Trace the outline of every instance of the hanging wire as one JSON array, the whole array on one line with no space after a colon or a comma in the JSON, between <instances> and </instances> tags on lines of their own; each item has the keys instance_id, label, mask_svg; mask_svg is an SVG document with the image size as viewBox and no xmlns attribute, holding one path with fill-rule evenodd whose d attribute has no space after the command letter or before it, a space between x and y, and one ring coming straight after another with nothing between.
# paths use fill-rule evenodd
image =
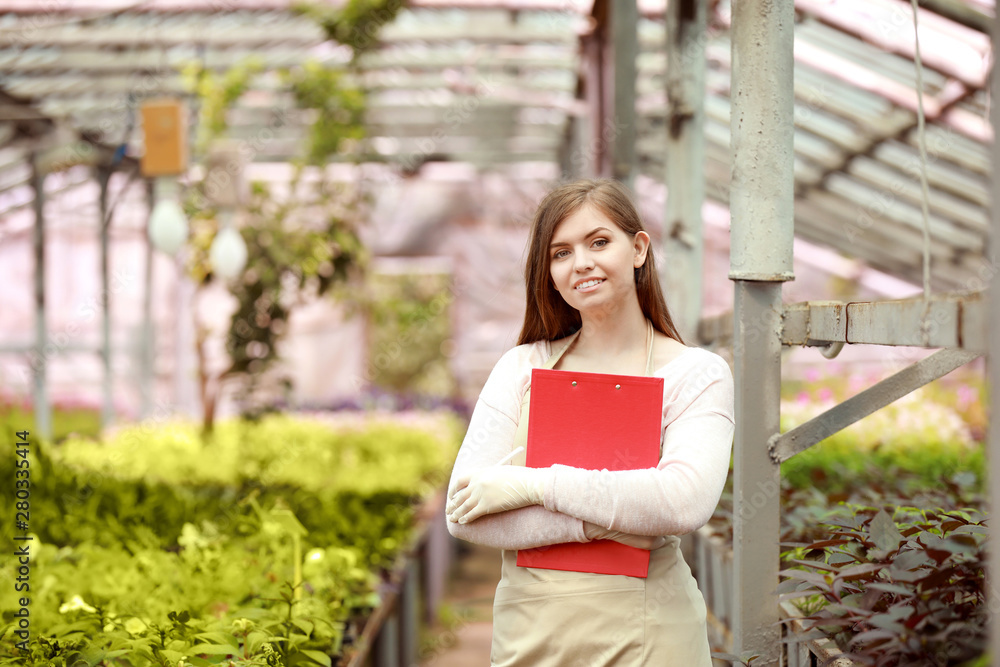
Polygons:
<instances>
[{"instance_id":1,"label":"hanging wire","mask_svg":"<svg viewBox=\"0 0 1000 667\"><path fill-rule=\"evenodd\" d=\"M923 99L924 88L923 83L923 69L920 51L920 44L918 28L918 17L919 9L917 0L911 0L915 34L915 48L916 88L918 104L918 145L920 157L920 175L922 194L921 204L923 221L923 291L925 300L930 299L930 247L929 190L927 172L927 160L925 125L925 115Z\"/></svg>"}]
</instances>

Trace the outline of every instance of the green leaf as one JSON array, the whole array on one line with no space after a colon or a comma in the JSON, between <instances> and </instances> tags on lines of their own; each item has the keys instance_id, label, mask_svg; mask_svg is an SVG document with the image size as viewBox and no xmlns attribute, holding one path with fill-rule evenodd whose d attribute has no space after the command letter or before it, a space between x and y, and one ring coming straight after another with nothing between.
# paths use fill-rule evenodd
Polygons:
<instances>
[{"instance_id":1,"label":"green leaf","mask_svg":"<svg viewBox=\"0 0 1000 667\"><path fill-rule=\"evenodd\" d=\"M199 644L191 647L191 652L199 654L212 655L231 655L236 653L238 649L228 644Z\"/></svg>"},{"instance_id":2,"label":"green leaf","mask_svg":"<svg viewBox=\"0 0 1000 667\"><path fill-rule=\"evenodd\" d=\"M300 651L315 662L326 667L331 667L332 663L330 656L320 651L303 649Z\"/></svg>"},{"instance_id":3,"label":"green leaf","mask_svg":"<svg viewBox=\"0 0 1000 667\"><path fill-rule=\"evenodd\" d=\"M179 661L184 657L185 653L179 651L168 649L162 649L158 652L161 654L172 662L175 663Z\"/></svg>"},{"instance_id":4,"label":"green leaf","mask_svg":"<svg viewBox=\"0 0 1000 667\"><path fill-rule=\"evenodd\" d=\"M880 510L874 517L869 526L869 532L873 541L878 549L882 551L889 552L896 550L901 542L904 538L889 515L884 510Z\"/></svg>"},{"instance_id":5,"label":"green leaf","mask_svg":"<svg viewBox=\"0 0 1000 667\"><path fill-rule=\"evenodd\" d=\"M206 632L196 634L195 637L205 643L221 645L225 644L230 646L233 650L238 648L238 641L236 637L219 632Z\"/></svg>"},{"instance_id":6,"label":"green leaf","mask_svg":"<svg viewBox=\"0 0 1000 667\"><path fill-rule=\"evenodd\" d=\"M300 618L294 618L291 622L302 631L307 636L311 635L314 629L314 624L310 622Z\"/></svg>"}]
</instances>

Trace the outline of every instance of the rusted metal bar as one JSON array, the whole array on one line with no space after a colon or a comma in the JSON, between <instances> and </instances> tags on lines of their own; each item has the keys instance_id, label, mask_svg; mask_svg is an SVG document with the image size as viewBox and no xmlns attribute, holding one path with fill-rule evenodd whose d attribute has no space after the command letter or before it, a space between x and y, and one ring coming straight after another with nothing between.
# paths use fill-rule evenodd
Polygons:
<instances>
[{"instance_id":1,"label":"rusted metal bar","mask_svg":"<svg viewBox=\"0 0 1000 667\"><path fill-rule=\"evenodd\" d=\"M921 298L888 301L854 302L815 301L788 305L784 308L782 338L783 345L824 345L832 342L914 346L932 348L960 348L980 353L985 353L989 343L986 324L986 308L982 292L933 295L928 301Z\"/></svg>"},{"instance_id":2,"label":"rusted metal bar","mask_svg":"<svg viewBox=\"0 0 1000 667\"><path fill-rule=\"evenodd\" d=\"M734 313L730 311L719 315L703 318L698 322L697 337L700 344L717 348L731 346L734 329Z\"/></svg>"},{"instance_id":3,"label":"rusted metal bar","mask_svg":"<svg viewBox=\"0 0 1000 667\"><path fill-rule=\"evenodd\" d=\"M664 243L666 261L663 269L666 294L674 322L685 340L695 341L702 300L702 274L703 252L702 207L704 202L705 176L704 117L705 80L706 3L695 0L681 0L668 3L666 14L666 38L668 129L665 150L667 192Z\"/></svg>"},{"instance_id":4,"label":"rusted metal bar","mask_svg":"<svg viewBox=\"0 0 1000 667\"><path fill-rule=\"evenodd\" d=\"M916 389L979 357L979 353L956 349L941 350L889 377L795 428L781 434L775 434L770 438L768 448L772 460L778 464L805 450L840 430L867 416Z\"/></svg>"}]
</instances>

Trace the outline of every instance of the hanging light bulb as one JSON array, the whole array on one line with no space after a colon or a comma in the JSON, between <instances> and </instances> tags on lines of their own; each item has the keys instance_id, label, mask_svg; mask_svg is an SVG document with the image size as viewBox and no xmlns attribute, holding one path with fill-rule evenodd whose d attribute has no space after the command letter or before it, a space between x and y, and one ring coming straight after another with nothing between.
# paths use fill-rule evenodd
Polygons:
<instances>
[{"instance_id":1,"label":"hanging light bulb","mask_svg":"<svg viewBox=\"0 0 1000 667\"><path fill-rule=\"evenodd\" d=\"M148 231L149 239L156 248L169 255L174 255L182 246L188 235L188 223L181 207L176 198L176 183L173 177L165 176L156 179L155 188L155 193L156 202L149 218L148 225Z\"/></svg>"},{"instance_id":2,"label":"hanging light bulb","mask_svg":"<svg viewBox=\"0 0 1000 667\"><path fill-rule=\"evenodd\" d=\"M209 257L213 272L221 278L228 280L238 276L246 264L248 253L246 245L240 233L231 223L232 213L228 211L220 212L220 230L215 237L211 245Z\"/></svg>"}]
</instances>

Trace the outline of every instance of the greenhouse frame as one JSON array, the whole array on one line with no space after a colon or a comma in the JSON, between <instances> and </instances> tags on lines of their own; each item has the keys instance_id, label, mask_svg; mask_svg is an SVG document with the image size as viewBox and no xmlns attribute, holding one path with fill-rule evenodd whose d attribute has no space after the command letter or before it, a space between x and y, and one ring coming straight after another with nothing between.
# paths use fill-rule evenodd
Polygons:
<instances>
[{"instance_id":1,"label":"greenhouse frame","mask_svg":"<svg viewBox=\"0 0 1000 667\"><path fill-rule=\"evenodd\" d=\"M684 336L705 347L732 348L736 386L734 505L755 503L758 489L779 487L779 464L877 409L979 357L1000 359L1000 290L989 288L997 272L999 157L994 140L1000 117L989 96L1000 74L991 64L996 9L992 0L923 0L916 12L906 0L410 0L359 62L360 83L372 94L363 159L372 168L441 158L480 169L524 167L565 178L602 175L635 186L640 175L666 186L662 253L671 260L662 274L668 301ZM143 143L138 106L152 96L191 96L178 68L192 61L219 73L253 57L267 73L302 63L305 55L335 68L351 56L287 0L96 0L64 1L0 0L0 243L33 253L32 322L23 322L24 337L0 342L0 355L28 360L39 431L51 433L46 367L52 345L47 319L46 246L50 203L86 185L100 188L100 211L90 230L99 236L102 294L114 294L108 228L117 223L108 185L116 178L137 183L152 209L154 189L138 172ZM782 350L794 346L820 347L832 359L847 345L908 346L940 350L792 431L779 433ZM772 592L779 579L779 498L772 492L751 516L735 515L731 652L760 655L754 665L778 665L781 654L781 610ZM793 238L828 248L923 288L923 293L904 300L782 303L783 284L793 279ZM248 167L292 161L317 114L296 107L277 74L260 78L235 107L230 130L233 139L255 146ZM703 318L703 211L707 201L729 210L734 311ZM152 248L147 245L141 340L144 414L153 410ZM101 303L101 344L71 343L55 351L96 353L104 370L105 419L111 420L112 336L109 297ZM1000 498L1000 426L990 421L990 498ZM990 616L991 654L1000 656L1000 614ZM990 536L991 572L1000 572L1000 537ZM1000 364L987 363L989 385L1000 388ZM990 408L1000 415L1000 392L993 391ZM990 585L991 606L1000 594Z\"/></svg>"}]
</instances>

